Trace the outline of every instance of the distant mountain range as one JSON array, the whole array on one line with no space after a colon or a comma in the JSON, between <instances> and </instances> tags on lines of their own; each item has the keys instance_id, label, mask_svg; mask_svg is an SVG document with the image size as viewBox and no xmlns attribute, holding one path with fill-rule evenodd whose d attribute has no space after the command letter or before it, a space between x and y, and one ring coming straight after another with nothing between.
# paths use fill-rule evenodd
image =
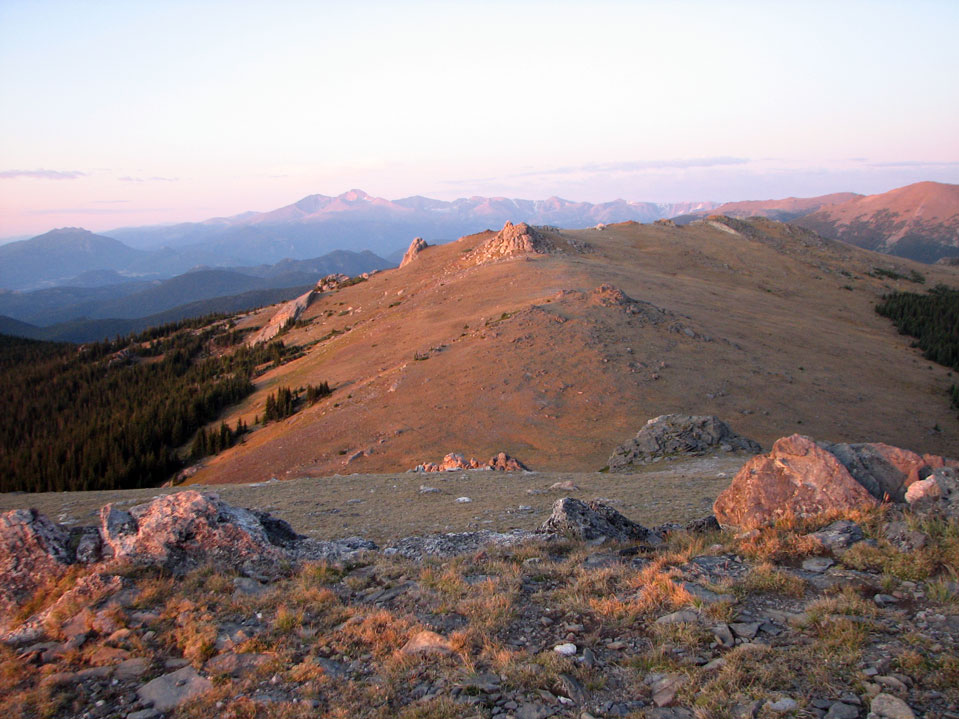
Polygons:
<instances>
[{"instance_id":1,"label":"distant mountain range","mask_svg":"<svg viewBox=\"0 0 959 719\"><path fill-rule=\"evenodd\" d=\"M620 200L597 204L570 201L555 197L540 201L494 197L463 198L451 202L416 196L392 201L372 196L361 190L354 189L337 196L310 195L290 205L268 212L246 212L235 216L170 226L126 228L110 231L108 235L132 247L147 250L166 248L191 258L196 263L211 263L210 257L229 258L228 262L237 265L277 261L285 257L298 258L312 256L338 248L365 248L383 256L401 253L415 236L422 236L432 244L448 241L489 228L499 228L507 221L567 227L582 227L629 220L645 222L713 207L716 203L700 202L661 204Z\"/></svg>"},{"instance_id":2,"label":"distant mountain range","mask_svg":"<svg viewBox=\"0 0 959 719\"><path fill-rule=\"evenodd\" d=\"M802 225L828 238L931 263L942 257L959 256L959 185L923 182L871 197L846 192L818 197L725 203L699 202L664 204L618 200L605 203L574 202L555 197L540 201L502 198L472 197L449 202L418 196L391 201L355 189L335 197L314 194L290 205L268 212L247 212L231 217L167 226L123 228L100 235L76 228L59 229L31 239L0 245L0 288L31 289L54 286L90 287L126 283L132 280L169 278L197 267L240 269L246 275L250 266L271 266L325 255L334 250L365 249L395 262L414 236L422 236L434 245L486 229L501 227L506 220L574 229L625 221L647 222L673 217L681 224L712 214L746 217L758 215Z\"/></svg>"}]
</instances>

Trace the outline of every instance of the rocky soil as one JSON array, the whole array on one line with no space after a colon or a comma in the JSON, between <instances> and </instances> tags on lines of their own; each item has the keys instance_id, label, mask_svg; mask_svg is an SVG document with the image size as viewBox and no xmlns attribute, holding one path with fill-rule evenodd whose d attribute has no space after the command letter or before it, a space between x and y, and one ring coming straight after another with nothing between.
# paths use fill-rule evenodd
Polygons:
<instances>
[{"instance_id":1,"label":"rocky soil","mask_svg":"<svg viewBox=\"0 0 959 719\"><path fill-rule=\"evenodd\" d=\"M213 493L184 489L139 504L107 503L88 526L63 526L31 508L0 513L0 710L12 716L154 719L162 717L425 717L730 719L788 717L839 719L956 719L959 715L959 491L955 461L880 444L830 444L795 435L777 440L770 453L748 460L717 499L712 513L687 522L646 526L602 500L561 495L579 490L571 480L553 483L550 512L529 529L428 533L375 542L359 537L319 540L298 533L289 523L262 510L237 508ZM536 474L487 471L467 475L515 479ZM444 493L423 485L421 498Z\"/></svg>"},{"instance_id":2,"label":"rocky soil","mask_svg":"<svg viewBox=\"0 0 959 719\"><path fill-rule=\"evenodd\" d=\"M386 544L324 543L299 536L281 520L228 505L212 496L186 491L125 510L105 506L95 533L65 530L28 511L7 513L0 529L6 557L33 558L36 592L17 591L0 648L0 708L13 717L346 717L660 717L845 717L954 719L959 712L959 520L945 511L948 500L834 512L807 519L790 518L744 532L719 529L715 520L645 528L605 504L560 498L538 532L433 535Z\"/></svg>"}]
</instances>

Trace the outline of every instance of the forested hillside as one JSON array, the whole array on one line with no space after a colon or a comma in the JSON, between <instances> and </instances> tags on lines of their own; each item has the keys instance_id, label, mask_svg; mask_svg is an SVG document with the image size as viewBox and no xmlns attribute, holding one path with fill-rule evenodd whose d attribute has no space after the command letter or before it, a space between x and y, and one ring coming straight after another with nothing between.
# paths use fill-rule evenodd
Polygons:
<instances>
[{"instance_id":1,"label":"forested hillside","mask_svg":"<svg viewBox=\"0 0 959 719\"><path fill-rule=\"evenodd\" d=\"M940 285L925 294L898 292L886 296L876 309L878 313L891 319L902 334L907 334L916 338L914 345L922 350L927 359L959 371L959 290ZM953 405L959 409L959 384L954 384L950 390Z\"/></svg>"},{"instance_id":2,"label":"forested hillside","mask_svg":"<svg viewBox=\"0 0 959 719\"><path fill-rule=\"evenodd\" d=\"M0 335L0 492L109 489L151 486L164 482L184 464L176 452L201 427L217 417L221 410L251 393L257 368L281 363L296 352L279 341L249 349L240 342L242 335L224 318L210 317L161 326L128 338L79 346L61 343L48 343Z\"/></svg>"}]
</instances>

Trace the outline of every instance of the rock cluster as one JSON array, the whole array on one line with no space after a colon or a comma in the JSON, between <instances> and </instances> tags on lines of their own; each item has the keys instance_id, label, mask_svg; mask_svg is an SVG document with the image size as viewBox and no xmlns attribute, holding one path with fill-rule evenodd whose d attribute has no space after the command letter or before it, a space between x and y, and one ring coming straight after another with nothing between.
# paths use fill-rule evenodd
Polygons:
<instances>
[{"instance_id":1,"label":"rock cluster","mask_svg":"<svg viewBox=\"0 0 959 719\"><path fill-rule=\"evenodd\" d=\"M416 237L412 242L403 257L399 266L401 268L402 268L414 260L419 254L430 245L421 237Z\"/></svg>"},{"instance_id":2,"label":"rock cluster","mask_svg":"<svg viewBox=\"0 0 959 719\"><path fill-rule=\"evenodd\" d=\"M776 441L770 453L750 459L714 503L714 514L723 525L740 527L757 526L786 515L809 516L831 511L840 511L875 505L882 501L904 502L943 501L948 511L958 511L952 497L957 496L956 472L959 462L932 455L922 457L912 452L880 443L862 444L841 444L817 443L810 438L796 434Z\"/></svg>"},{"instance_id":3,"label":"rock cluster","mask_svg":"<svg viewBox=\"0 0 959 719\"><path fill-rule=\"evenodd\" d=\"M489 459L485 464L474 458L467 459L460 453L448 453L440 463L429 462L418 465L410 471L417 472L439 472L469 470L488 470L508 472L523 471L531 471L522 462L502 451Z\"/></svg>"},{"instance_id":4,"label":"rock cluster","mask_svg":"<svg viewBox=\"0 0 959 719\"><path fill-rule=\"evenodd\" d=\"M721 452L746 452L755 454L762 451L759 444L734 432L725 422L714 416L696 416L674 414L660 416L649 420L636 436L614 450L608 462L610 471L627 471L635 465L646 464L679 455L702 455Z\"/></svg>"},{"instance_id":5,"label":"rock cluster","mask_svg":"<svg viewBox=\"0 0 959 719\"><path fill-rule=\"evenodd\" d=\"M336 561L376 547L373 543L357 538L323 542L302 537L294 532L288 523L262 512L234 507L220 500L216 495L187 490L164 496L126 510L111 504L101 508L99 526L65 529L33 510L16 510L0 515L0 614L5 614L71 565L114 560L161 566L175 574L182 574L202 564L209 563L232 568L246 575L262 577L276 574L279 561L317 560L322 559Z\"/></svg>"},{"instance_id":6,"label":"rock cluster","mask_svg":"<svg viewBox=\"0 0 959 719\"><path fill-rule=\"evenodd\" d=\"M350 276L342 273L335 273L326 276L317 282L315 289L321 292L331 292L337 290L345 283L351 280Z\"/></svg>"},{"instance_id":7,"label":"rock cluster","mask_svg":"<svg viewBox=\"0 0 959 719\"><path fill-rule=\"evenodd\" d=\"M464 258L467 264L480 264L522 255L535 254L545 254L552 251L552 246L544 236L526 223L519 223L515 225L507 220L502 230L468 253Z\"/></svg>"}]
</instances>

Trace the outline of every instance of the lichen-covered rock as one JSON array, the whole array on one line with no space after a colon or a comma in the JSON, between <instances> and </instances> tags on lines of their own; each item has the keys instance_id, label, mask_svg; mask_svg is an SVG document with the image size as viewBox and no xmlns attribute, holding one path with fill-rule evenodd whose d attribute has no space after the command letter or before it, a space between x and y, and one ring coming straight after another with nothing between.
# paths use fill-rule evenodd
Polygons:
<instances>
[{"instance_id":1,"label":"lichen-covered rock","mask_svg":"<svg viewBox=\"0 0 959 719\"><path fill-rule=\"evenodd\" d=\"M682 455L702 455L717 452L746 452L755 454L761 451L761 446L752 440L738 435L725 422L714 416L696 416L674 414L660 416L649 420L636 436L614 450L608 462L611 471L627 471L633 466L657 461L669 456Z\"/></svg>"},{"instance_id":2,"label":"lichen-covered rock","mask_svg":"<svg viewBox=\"0 0 959 719\"><path fill-rule=\"evenodd\" d=\"M570 497L564 497L554 503L551 515L541 526L540 531L554 533L580 540L599 542L607 540L622 541L641 541L659 544L659 538L647 528L629 519L608 505L594 501L586 502Z\"/></svg>"},{"instance_id":3,"label":"lichen-covered rock","mask_svg":"<svg viewBox=\"0 0 959 719\"><path fill-rule=\"evenodd\" d=\"M5 614L20 602L26 599L49 579L63 572L74 561L69 546L69 532L32 509L21 509L0 514L0 606L0 614Z\"/></svg>"},{"instance_id":4,"label":"lichen-covered rock","mask_svg":"<svg viewBox=\"0 0 959 719\"><path fill-rule=\"evenodd\" d=\"M403 257L399 267L402 268L414 260L419 254L430 245L421 237L416 237L412 242Z\"/></svg>"},{"instance_id":5,"label":"lichen-covered rock","mask_svg":"<svg viewBox=\"0 0 959 719\"><path fill-rule=\"evenodd\" d=\"M721 525L740 527L758 526L790 513L799 516L814 515L833 510L845 510L877 504L877 500L853 477L835 456L818 445L810 438L796 434L776 441L770 453L750 459L737 474L728 488L721 493L714 504L714 513Z\"/></svg>"},{"instance_id":6,"label":"lichen-covered rock","mask_svg":"<svg viewBox=\"0 0 959 719\"><path fill-rule=\"evenodd\" d=\"M284 549L292 544L298 537L286 522L270 517L264 520L262 515L226 504L213 494L203 494L191 490L160 497L149 503L132 507L127 512L109 504L101 510L101 532L104 557L126 558L132 561L163 565L177 573L207 561L216 562L235 567L250 565L273 565L285 556Z\"/></svg>"}]
</instances>

